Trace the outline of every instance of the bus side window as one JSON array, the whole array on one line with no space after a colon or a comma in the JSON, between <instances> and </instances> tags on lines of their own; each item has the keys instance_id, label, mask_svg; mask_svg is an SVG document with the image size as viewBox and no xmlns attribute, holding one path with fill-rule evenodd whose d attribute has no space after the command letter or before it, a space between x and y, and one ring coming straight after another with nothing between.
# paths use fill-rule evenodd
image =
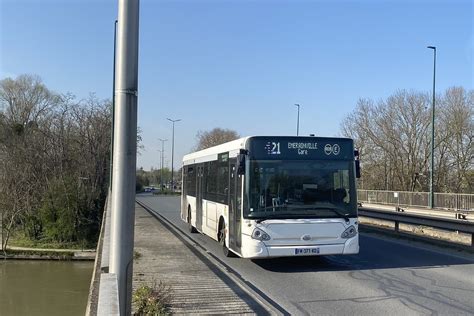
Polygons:
<instances>
[{"instance_id":1,"label":"bus side window","mask_svg":"<svg viewBox=\"0 0 474 316\"><path fill-rule=\"evenodd\" d=\"M196 176L194 171L194 167L188 167L187 182L187 194L193 196L197 195L196 194Z\"/></svg>"}]
</instances>

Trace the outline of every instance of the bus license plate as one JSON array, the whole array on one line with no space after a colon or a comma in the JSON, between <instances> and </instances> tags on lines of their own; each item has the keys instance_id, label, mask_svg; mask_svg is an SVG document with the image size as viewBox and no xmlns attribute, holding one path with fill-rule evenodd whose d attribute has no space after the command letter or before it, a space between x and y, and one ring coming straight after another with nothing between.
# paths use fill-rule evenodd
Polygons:
<instances>
[{"instance_id":1,"label":"bus license plate","mask_svg":"<svg viewBox=\"0 0 474 316\"><path fill-rule=\"evenodd\" d=\"M296 248L295 251L295 255L305 255L314 254L318 254L320 253L320 249L318 248Z\"/></svg>"}]
</instances>

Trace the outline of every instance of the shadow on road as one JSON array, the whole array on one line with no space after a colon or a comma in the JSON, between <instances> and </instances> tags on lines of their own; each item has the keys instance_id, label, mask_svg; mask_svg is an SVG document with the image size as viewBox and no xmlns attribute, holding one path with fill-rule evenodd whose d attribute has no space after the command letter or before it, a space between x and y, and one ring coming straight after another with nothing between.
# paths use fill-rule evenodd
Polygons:
<instances>
[{"instance_id":1,"label":"shadow on road","mask_svg":"<svg viewBox=\"0 0 474 316\"><path fill-rule=\"evenodd\" d=\"M293 257L269 259L257 260L251 260L257 265L266 270L283 273L302 272L348 271L361 270L402 268L434 267L434 268L453 265L472 264L474 262L466 259L419 248L368 236L360 235L360 251L359 255L335 256L305 257Z\"/></svg>"}]
</instances>

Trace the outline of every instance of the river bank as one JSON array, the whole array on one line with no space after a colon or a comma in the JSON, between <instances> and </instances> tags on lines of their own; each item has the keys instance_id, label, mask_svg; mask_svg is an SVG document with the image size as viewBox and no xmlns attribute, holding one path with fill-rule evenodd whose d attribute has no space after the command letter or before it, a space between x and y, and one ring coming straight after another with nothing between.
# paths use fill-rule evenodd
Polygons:
<instances>
[{"instance_id":1,"label":"river bank","mask_svg":"<svg viewBox=\"0 0 474 316\"><path fill-rule=\"evenodd\" d=\"M95 260L95 249L87 249L83 250L77 249L64 249L42 248L18 247L12 247L7 247L6 256L4 252L0 252L0 259L4 259L27 260L53 260L76 261L91 261Z\"/></svg>"}]
</instances>

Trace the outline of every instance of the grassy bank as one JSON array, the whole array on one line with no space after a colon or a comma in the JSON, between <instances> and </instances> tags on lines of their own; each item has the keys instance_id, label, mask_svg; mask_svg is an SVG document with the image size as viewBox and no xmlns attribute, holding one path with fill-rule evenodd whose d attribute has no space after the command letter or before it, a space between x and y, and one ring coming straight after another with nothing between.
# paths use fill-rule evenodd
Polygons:
<instances>
[{"instance_id":1,"label":"grassy bank","mask_svg":"<svg viewBox=\"0 0 474 316\"><path fill-rule=\"evenodd\" d=\"M93 260L95 255L95 246L82 242L68 242L60 243L46 239L32 240L26 236L18 232L10 239L6 252L0 251L0 258L13 259L28 259L51 260Z\"/></svg>"},{"instance_id":2,"label":"grassy bank","mask_svg":"<svg viewBox=\"0 0 474 316\"><path fill-rule=\"evenodd\" d=\"M17 259L38 260L75 260L75 251L58 251L54 250L28 249L6 249L6 257L4 252L0 253L0 258L7 259Z\"/></svg>"}]
</instances>

